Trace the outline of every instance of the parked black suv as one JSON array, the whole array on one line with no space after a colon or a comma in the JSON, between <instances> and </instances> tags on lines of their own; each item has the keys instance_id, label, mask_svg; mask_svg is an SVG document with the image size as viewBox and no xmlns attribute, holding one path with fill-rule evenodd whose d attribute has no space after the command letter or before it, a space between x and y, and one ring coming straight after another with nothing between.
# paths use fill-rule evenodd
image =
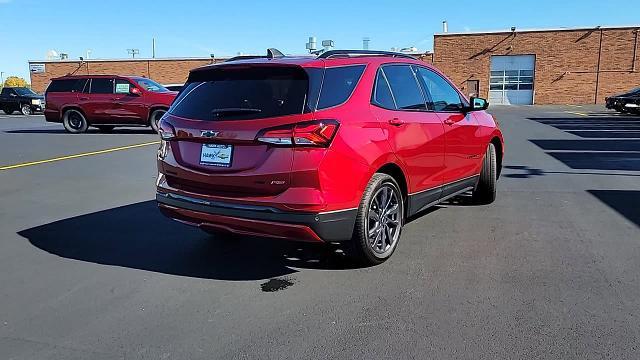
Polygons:
<instances>
[{"instance_id":1,"label":"parked black suv","mask_svg":"<svg viewBox=\"0 0 640 360\"><path fill-rule=\"evenodd\" d=\"M44 96L39 95L28 88L22 87L4 87L0 93L0 108L7 114L11 114L15 111L19 111L24 115L30 115L35 112L40 112L44 111L45 105Z\"/></svg>"}]
</instances>

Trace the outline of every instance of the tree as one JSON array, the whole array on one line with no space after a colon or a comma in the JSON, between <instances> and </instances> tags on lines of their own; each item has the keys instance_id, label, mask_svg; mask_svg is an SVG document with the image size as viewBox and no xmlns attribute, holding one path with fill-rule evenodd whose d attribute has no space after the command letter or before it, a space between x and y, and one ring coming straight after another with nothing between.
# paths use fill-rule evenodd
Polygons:
<instances>
[{"instance_id":1,"label":"tree","mask_svg":"<svg viewBox=\"0 0 640 360\"><path fill-rule=\"evenodd\" d=\"M28 87L28 84L26 80L22 78L15 76L11 76L7 77L4 83L4 86L9 87Z\"/></svg>"}]
</instances>

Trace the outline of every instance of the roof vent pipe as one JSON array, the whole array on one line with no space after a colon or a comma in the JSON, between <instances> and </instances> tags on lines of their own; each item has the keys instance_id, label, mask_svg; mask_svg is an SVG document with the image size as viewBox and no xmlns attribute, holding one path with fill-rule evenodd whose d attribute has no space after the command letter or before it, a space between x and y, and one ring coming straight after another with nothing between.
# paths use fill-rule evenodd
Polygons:
<instances>
[{"instance_id":1,"label":"roof vent pipe","mask_svg":"<svg viewBox=\"0 0 640 360\"><path fill-rule=\"evenodd\" d=\"M443 33L447 33L448 31L448 23L446 20L442 22L443 29Z\"/></svg>"}]
</instances>

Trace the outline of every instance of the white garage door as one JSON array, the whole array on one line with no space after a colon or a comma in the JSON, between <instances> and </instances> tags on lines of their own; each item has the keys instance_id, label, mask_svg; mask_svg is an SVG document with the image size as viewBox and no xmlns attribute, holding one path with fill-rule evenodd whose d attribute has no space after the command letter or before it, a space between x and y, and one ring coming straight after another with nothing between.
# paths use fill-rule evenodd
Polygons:
<instances>
[{"instance_id":1,"label":"white garage door","mask_svg":"<svg viewBox=\"0 0 640 360\"><path fill-rule=\"evenodd\" d=\"M526 105L533 104L535 57L534 55L515 55L513 56L491 56L491 63L490 87L489 98L489 102L493 104L503 104L507 105L514 104L522 104Z\"/></svg>"}]
</instances>

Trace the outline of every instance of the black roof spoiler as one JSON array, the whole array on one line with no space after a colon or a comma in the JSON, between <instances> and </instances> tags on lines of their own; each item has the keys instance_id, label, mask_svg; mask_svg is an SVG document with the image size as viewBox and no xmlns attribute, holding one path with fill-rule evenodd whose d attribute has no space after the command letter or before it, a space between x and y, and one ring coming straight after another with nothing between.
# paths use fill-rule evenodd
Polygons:
<instances>
[{"instance_id":1,"label":"black roof spoiler","mask_svg":"<svg viewBox=\"0 0 640 360\"><path fill-rule=\"evenodd\" d=\"M317 57L320 59L326 59L334 57L341 57L364 56L387 56L401 58L414 59L415 61L416 58L410 55L402 53L388 51L366 50L330 50L322 53Z\"/></svg>"}]
</instances>

